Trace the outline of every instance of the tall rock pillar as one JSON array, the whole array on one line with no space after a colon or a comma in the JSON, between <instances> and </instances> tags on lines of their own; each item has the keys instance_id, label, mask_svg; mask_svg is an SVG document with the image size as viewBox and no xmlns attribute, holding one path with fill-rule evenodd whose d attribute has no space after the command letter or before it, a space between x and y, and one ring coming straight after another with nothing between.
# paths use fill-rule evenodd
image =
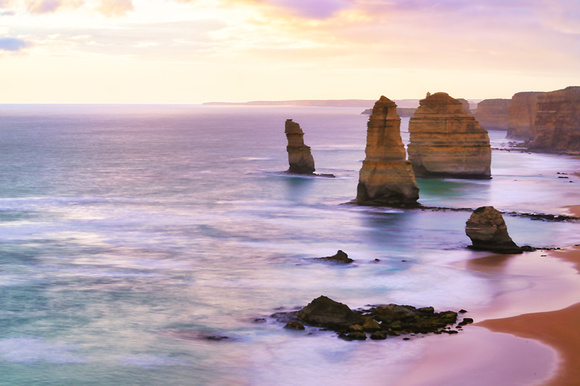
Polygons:
<instances>
[{"instance_id":1,"label":"tall rock pillar","mask_svg":"<svg viewBox=\"0 0 580 386\"><path fill-rule=\"evenodd\" d=\"M305 145L303 140L304 134L298 123L292 121L292 119L287 119L285 123L285 132L288 142L287 148L289 163L289 173L302 174L312 174L315 170L314 160L309 146Z\"/></svg>"},{"instance_id":2,"label":"tall rock pillar","mask_svg":"<svg viewBox=\"0 0 580 386\"><path fill-rule=\"evenodd\" d=\"M406 154L400 133L400 118L396 110L396 104L383 95L374 105L367 126L367 134L366 157L361 168L357 190L356 202L365 205L410 206L416 205L419 197L419 191L410 162L406 160Z\"/></svg>"}]
</instances>

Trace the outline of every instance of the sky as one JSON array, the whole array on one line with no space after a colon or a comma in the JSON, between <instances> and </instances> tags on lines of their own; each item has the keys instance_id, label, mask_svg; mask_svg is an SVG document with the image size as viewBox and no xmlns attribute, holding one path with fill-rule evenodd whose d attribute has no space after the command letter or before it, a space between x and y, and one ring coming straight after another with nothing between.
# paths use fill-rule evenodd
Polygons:
<instances>
[{"instance_id":1,"label":"sky","mask_svg":"<svg viewBox=\"0 0 580 386\"><path fill-rule=\"evenodd\" d=\"M381 94L393 99L421 99L428 92L444 91L457 98L509 98L518 91L550 91L580 84L580 0L193 0L0 0L0 103L200 103L214 101L238 102L258 100L325 99L377 99Z\"/></svg>"}]
</instances>

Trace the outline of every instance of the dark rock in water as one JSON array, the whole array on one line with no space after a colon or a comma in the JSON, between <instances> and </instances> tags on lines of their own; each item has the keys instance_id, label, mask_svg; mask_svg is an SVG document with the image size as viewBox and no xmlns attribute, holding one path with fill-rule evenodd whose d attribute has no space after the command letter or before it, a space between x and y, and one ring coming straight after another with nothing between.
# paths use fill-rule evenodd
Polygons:
<instances>
[{"instance_id":1,"label":"dark rock in water","mask_svg":"<svg viewBox=\"0 0 580 386\"><path fill-rule=\"evenodd\" d=\"M315 326L326 327L335 330L347 330L349 326L359 323L363 321L361 314L351 310L347 305L337 302L325 296L321 296L315 299L305 307L297 312L296 316L302 321Z\"/></svg>"},{"instance_id":2,"label":"dark rock in water","mask_svg":"<svg viewBox=\"0 0 580 386\"><path fill-rule=\"evenodd\" d=\"M370 339L375 340L386 340L388 335L386 331L375 331L370 335Z\"/></svg>"},{"instance_id":3,"label":"dark rock in water","mask_svg":"<svg viewBox=\"0 0 580 386\"><path fill-rule=\"evenodd\" d=\"M369 333L371 339L376 340L386 339L387 335L396 336L405 334L452 333L449 327L457 322L457 313L452 311L437 312L431 307L416 308L411 306L393 304L374 306L368 309L353 311L346 305L335 301L322 295L300 310L286 313L279 313L272 315L280 322L287 323L286 328L292 328L302 323L313 326L320 327L324 330L331 330L337 332L340 338L347 340L366 340ZM469 318L464 318L459 327L474 322Z\"/></svg>"},{"instance_id":4,"label":"dark rock in water","mask_svg":"<svg viewBox=\"0 0 580 386\"><path fill-rule=\"evenodd\" d=\"M341 250L338 250L336 254L335 255L326 257L318 258L315 260L321 260L326 261L343 264L349 264L353 262L354 260L350 258L349 258L347 254Z\"/></svg>"},{"instance_id":5,"label":"dark rock in water","mask_svg":"<svg viewBox=\"0 0 580 386\"><path fill-rule=\"evenodd\" d=\"M339 338L349 341L356 340L366 340L367 338L366 334L362 332L353 332L349 333L343 333L339 334Z\"/></svg>"},{"instance_id":6,"label":"dark rock in water","mask_svg":"<svg viewBox=\"0 0 580 386\"><path fill-rule=\"evenodd\" d=\"M513 254L518 253L522 253L522 249L513 242L507 231L507 227L501 213L491 206L479 207L474 211L466 223L466 234L471 240L473 244L470 248L478 250L484 250L499 253Z\"/></svg>"},{"instance_id":7,"label":"dark rock in water","mask_svg":"<svg viewBox=\"0 0 580 386\"><path fill-rule=\"evenodd\" d=\"M313 174L315 170L314 160L309 147L305 145L303 140L304 134L298 123L292 121L292 119L287 119L285 125L285 132L288 142L287 148L289 163L289 173L302 174Z\"/></svg>"},{"instance_id":8,"label":"dark rock in water","mask_svg":"<svg viewBox=\"0 0 580 386\"><path fill-rule=\"evenodd\" d=\"M468 324L471 324L475 321L471 318L464 318L457 326L458 328L464 326Z\"/></svg>"},{"instance_id":9,"label":"dark rock in water","mask_svg":"<svg viewBox=\"0 0 580 386\"><path fill-rule=\"evenodd\" d=\"M294 330L305 330L305 328L303 324L299 322L294 321L286 324L284 328Z\"/></svg>"},{"instance_id":10,"label":"dark rock in water","mask_svg":"<svg viewBox=\"0 0 580 386\"><path fill-rule=\"evenodd\" d=\"M221 335L212 334L207 332L194 330L165 330L164 334L178 339L192 341L196 340L215 341L221 341L232 340L232 338L227 336Z\"/></svg>"}]
</instances>

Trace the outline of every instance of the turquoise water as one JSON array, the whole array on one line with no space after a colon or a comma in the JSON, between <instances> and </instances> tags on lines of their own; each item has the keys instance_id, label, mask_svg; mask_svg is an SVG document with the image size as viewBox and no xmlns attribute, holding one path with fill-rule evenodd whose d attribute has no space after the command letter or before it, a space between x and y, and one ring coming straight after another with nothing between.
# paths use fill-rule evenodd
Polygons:
<instances>
[{"instance_id":1,"label":"turquoise water","mask_svg":"<svg viewBox=\"0 0 580 386\"><path fill-rule=\"evenodd\" d=\"M469 212L376 209L343 205L354 198L365 142L367 117L357 109L321 108L267 108L188 106L0 106L0 384L94 385L190 385L349 384L376 373L398 374L421 349L420 343L395 339L382 342L344 342L327 333L309 335L292 333L266 317L278 309L302 306L323 293L352 307L391 302L456 309L486 304L494 293L485 279L455 268L449 263L482 255L465 249L469 242L463 231ZM560 178L558 174L580 171L580 160L560 156L493 151L492 180L419 180L421 204L457 208L493 205L502 210L561 214L565 205L579 204L580 182L576 177ZM578 224L537 221L516 217L505 217L515 242L540 246L560 246L578 243ZM280 173L288 168L283 125L288 117L300 123L314 155L318 172L336 174L336 178L293 177ZM309 258L333 255L340 248L357 262L348 268L316 263ZM199 332L230 337L218 342L194 338ZM490 132L494 147L504 146L504 132Z\"/></svg>"}]
</instances>

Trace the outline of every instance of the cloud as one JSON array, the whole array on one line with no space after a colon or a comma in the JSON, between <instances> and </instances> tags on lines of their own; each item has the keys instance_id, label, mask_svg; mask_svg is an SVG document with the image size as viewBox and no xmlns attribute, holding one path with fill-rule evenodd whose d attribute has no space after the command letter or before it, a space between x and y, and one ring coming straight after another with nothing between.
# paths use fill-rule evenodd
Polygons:
<instances>
[{"instance_id":1,"label":"cloud","mask_svg":"<svg viewBox=\"0 0 580 386\"><path fill-rule=\"evenodd\" d=\"M132 0L102 0L101 5L97 7L97 10L104 15L108 17L116 17L123 16L127 13L134 10L134 6L133 5Z\"/></svg>"},{"instance_id":2,"label":"cloud","mask_svg":"<svg viewBox=\"0 0 580 386\"><path fill-rule=\"evenodd\" d=\"M8 38L0 38L0 50L7 51L11 51L13 52L22 50L25 48L29 47L30 45L29 43L23 40L15 38L10 38L6 37Z\"/></svg>"}]
</instances>

